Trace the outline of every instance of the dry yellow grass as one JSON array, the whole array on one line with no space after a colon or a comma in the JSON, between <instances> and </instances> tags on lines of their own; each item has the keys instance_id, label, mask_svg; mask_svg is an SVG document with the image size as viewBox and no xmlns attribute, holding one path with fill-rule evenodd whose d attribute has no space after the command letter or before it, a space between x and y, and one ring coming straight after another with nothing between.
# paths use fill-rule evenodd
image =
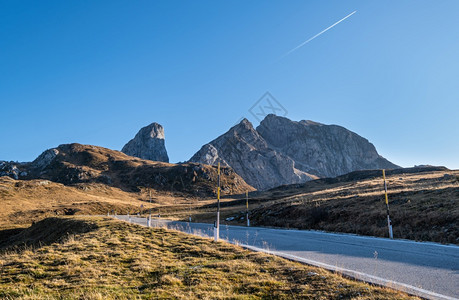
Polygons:
<instances>
[{"instance_id":1,"label":"dry yellow grass","mask_svg":"<svg viewBox=\"0 0 459 300\"><path fill-rule=\"evenodd\" d=\"M388 235L383 183L382 177L364 179L337 181L320 180L308 182L302 185L287 186L260 193L253 193L249 196L251 224L255 226L267 226L322 230L384 237ZM444 170L431 172L396 174L388 176L388 185L390 208L395 237L416 240L459 244L459 171ZM231 217L235 220L225 223L245 225L245 205L244 196L240 196L238 200L226 199L222 206L222 220ZM192 214L195 221L213 222L215 215L215 207L199 206ZM186 219L190 213L186 209L171 215L176 218Z\"/></svg>"},{"instance_id":2,"label":"dry yellow grass","mask_svg":"<svg viewBox=\"0 0 459 300\"><path fill-rule=\"evenodd\" d=\"M68 214L103 214L113 210L126 212L130 210L139 209L141 204L150 205L140 200L136 194L124 192L119 189L99 184L89 184L73 186L66 186L46 180L14 180L8 177L0 177L0 204L2 208L0 211L0 228L5 228L24 225L30 225L32 222L41 220L45 217Z\"/></svg>"},{"instance_id":3,"label":"dry yellow grass","mask_svg":"<svg viewBox=\"0 0 459 300\"><path fill-rule=\"evenodd\" d=\"M62 232L46 241L49 245L39 247L36 240L24 249L9 250L0 255L0 297L8 299L124 299L318 299L404 299L411 298L403 293L350 280L330 272L261 253L255 253L223 242L215 243L210 240L163 229L150 229L105 218L66 217L56 218L35 224L35 229L28 229L9 242L20 242L33 234L32 230Z\"/></svg>"},{"instance_id":4,"label":"dry yellow grass","mask_svg":"<svg viewBox=\"0 0 459 300\"><path fill-rule=\"evenodd\" d=\"M298 193L281 198L256 209L252 216L253 224L276 226L284 226L305 229L314 229L352 233L377 236L387 236L386 206L384 200L383 178L370 179L326 185L319 187L312 182L302 190L298 188ZM400 174L389 176L387 181L389 194L390 213L395 237L400 238L447 243L459 243L459 171L438 171L428 173Z\"/></svg>"},{"instance_id":5,"label":"dry yellow grass","mask_svg":"<svg viewBox=\"0 0 459 300\"><path fill-rule=\"evenodd\" d=\"M120 214L135 213L152 209L152 213L173 211L180 207L189 207L190 200L195 206L212 202L208 198L186 197L182 194L143 188L138 192L127 192L115 187L111 187L103 184L85 183L68 186L47 180L16 180L5 176L0 178L0 229L4 229L27 226L44 218L61 215L103 215L114 212ZM150 191L152 201L150 202Z\"/></svg>"},{"instance_id":6,"label":"dry yellow grass","mask_svg":"<svg viewBox=\"0 0 459 300\"><path fill-rule=\"evenodd\" d=\"M215 217L216 202L214 198L205 198L189 196L179 193L152 190L152 203L149 203L149 189L142 188L137 192L129 192L102 184L87 183L68 186L44 180L17 181L6 177L0 177L0 229L5 229L28 225L45 217L67 214L105 214L109 211L126 214L139 212L142 204L145 212L160 213L164 217L180 220L187 220L191 214L193 222L213 222ZM321 180L309 182L303 185L284 187L261 193L250 193L251 225L323 230L386 237L387 230L382 178L374 178L332 182ZM459 244L459 171L444 171L388 175L389 198L395 237L417 240ZM222 202L222 219L224 223L245 225L245 203L243 195L225 196ZM0 237L9 235L14 232L2 231ZM226 222L227 217L234 217L236 221Z\"/></svg>"},{"instance_id":7,"label":"dry yellow grass","mask_svg":"<svg viewBox=\"0 0 459 300\"><path fill-rule=\"evenodd\" d=\"M67 144L58 147L58 155L45 168L35 168L33 164L23 164L18 167L29 174L19 180L14 180L8 177L0 177L0 228L10 228L25 225L48 216L82 214L107 214L108 210L119 213L138 212L142 209L159 208L153 212L158 212L161 205L161 213L176 209L179 205L188 204L190 199L203 203L216 193L217 170L215 166L192 164L173 164L151 161L129 156L117 151L91 145ZM222 168L221 172L222 194L238 193L253 189L229 168Z\"/></svg>"}]
</instances>

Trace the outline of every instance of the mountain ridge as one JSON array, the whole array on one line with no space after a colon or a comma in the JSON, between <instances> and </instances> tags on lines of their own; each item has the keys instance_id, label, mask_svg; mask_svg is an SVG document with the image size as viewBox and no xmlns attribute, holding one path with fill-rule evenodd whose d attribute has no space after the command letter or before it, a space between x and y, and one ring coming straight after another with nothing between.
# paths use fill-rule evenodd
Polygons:
<instances>
[{"instance_id":1,"label":"mountain ridge","mask_svg":"<svg viewBox=\"0 0 459 300\"><path fill-rule=\"evenodd\" d=\"M173 191L192 196L210 196L216 193L217 167L193 163L176 164L147 160L129 156L119 151L97 146L72 143L74 144L65 144L46 150L32 162L20 165L20 171L23 175L18 177L25 180L42 179L66 185L71 185L85 183L97 183L119 188L129 192L139 192L141 188L150 188L160 191ZM254 189L230 168L223 167L221 172L222 190L223 194L240 193Z\"/></svg>"},{"instance_id":2,"label":"mountain ridge","mask_svg":"<svg viewBox=\"0 0 459 300\"><path fill-rule=\"evenodd\" d=\"M334 177L358 170L378 169L382 168L389 169L400 168L378 154L375 147L368 140L341 126L335 125L327 125L312 121L292 121L287 118L270 114L265 117L256 129L248 120L244 119L225 133L205 145L190 158L190 162L213 164L218 162L231 167L249 184L260 190L270 189L280 185L301 183L318 178Z\"/></svg>"}]
</instances>

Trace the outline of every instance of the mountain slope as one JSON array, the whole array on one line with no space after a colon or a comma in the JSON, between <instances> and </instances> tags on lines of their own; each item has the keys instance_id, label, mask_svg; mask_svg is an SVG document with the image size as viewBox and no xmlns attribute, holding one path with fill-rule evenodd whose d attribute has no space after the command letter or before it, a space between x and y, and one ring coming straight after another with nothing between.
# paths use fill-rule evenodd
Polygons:
<instances>
[{"instance_id":1,"label":"mountain slope","mask_svg":"<svg viewBox=\"0 0 459 300\"><path fill-rule=\"evenodd\" d=\"M315 177L305 172L296 169L294 161L287 156L275 150L271 149L266 142L253 127L251 123L245 118L241 123L233 127L226 133L202 147L189 161L213 165L219 162L226 166L230 166L238 174L249 184L258 189L265 189L283 184L304 182Z\"/></svg>"},{"instance_id":2,"label":"mountain slope","mask_svg":"<svg viewBox=\"0 0 459 300\"><path fill-rule=\"evenodd\" d=\"M217 178L217 167L191 163L178 165L141 159L129 156L117 151L95 146L75 144L66 144L44 151L34 162L17 165L17 172L8 176L0 177L0 227L13 227L35 221L48 216L82 214L107 214L108 211L121 213L136 212L151 208L156 213L161 209L161 214L179 205L185 205L189 208L191 203L214 201L216 192ZM221 183L223 196L255 190L230 168L222 167Z\"/></svg>"},{"instance_id":3,"label":"mountain slope","mask_svg":"<svg viewBox=\"0 0 459 300\"><path fill-rule=\"evenodd\" d=\"M118 151L96 146L76 144L65 144L46 151L29 165L27 179L45 179L67 185L79 183L100 183L119 188L131 192L138 192L140 187L151 188L156 190L181 192L193 195L212 195L216 189L217 172L216 167L190 163L184 164L173 164L158 162L132 157ZM243 179L229 168L222 168L222 174L221 178L222 192L227 194L244 192L253 189L245 183Z\"/></svg>"},{"instance_id":4,"label":"mountain slope","mask_svg":"<svg viewBox=\"0 0 459 300\"><path fill-rule=\"evenodd\" d=\"M314 174L320 177L334 177L358 170L379 169L393 169L399 167L379 155L374 146L366 139L343 127L335 125L327 125L305 120L298 122L292 121L286 118L273 115L268 115L260 124L257 128L257 132L263 137L270 147L292 158L295 162L296 168L309 173Z\"/></svg>"},{"instance_id":5,"label":"mountain slope","mask_svg":"<svg viewBox=\"0 0 459 300\"><path fill-rule=\"evenodd\" d=\"M239 124L233 127L227 132L216 139L203 146L189 161L208 164L220 162L232 168L248 183L260 190L264 190L286 184L302 183L312 179L323 177L333 177L358 170L377 169L390 169L399 167L379 155L373 145L360 136L342 127L334 125L325 125L309 121L295 122L283 117L279 117L271 114L267 116L255 130L246 118Z\"/></svg>"}]
</instances>

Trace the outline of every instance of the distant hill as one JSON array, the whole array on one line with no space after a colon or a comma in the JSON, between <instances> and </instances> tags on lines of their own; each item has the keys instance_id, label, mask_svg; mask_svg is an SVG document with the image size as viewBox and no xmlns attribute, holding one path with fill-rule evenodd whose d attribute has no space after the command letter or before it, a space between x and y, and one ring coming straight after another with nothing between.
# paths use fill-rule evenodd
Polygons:
<instances>
[{"instance_id":1,"label":"distant hill","mask_svg":"<svg viewBox=\"0 0 459 300\"><path fill-rule=\"evenodd\" d=\"M45 179L66 185L81 183L99 183L118 188L130 192L139 192L141 187L162 191L175 191L193 195L209 196L216 192L217 168L196 163L174 164L151 161L129 156L121 152L101 147L89 145L74 144L59 145L59 147L47 150L31 163L21 166L27 174L20 179ZM244 180L231 169L223 166L221 178L222 192L225 194L240 193L254 189L246 184Z\"/></svg>"},{"instance_id":2,"label":"distant hill","mask_svg":"<svg viewBox=\"0 0 459 300\"><path fill-rule=\"evenodd\" d=\"M334 177L354 171L374 169L393 169L399 167L379 155L374 146L366 139L340 126L334 125L326 125L310 121L292 121L286 118L269 114L256 129L249 121L245 119L224 134L205 145L192 157L189 161L207 164L214 164L218 162L231 167L249 184L260 190L264 190L286 184L303 183L309 180L327 177Z\"/></svg>"}]
</instances>

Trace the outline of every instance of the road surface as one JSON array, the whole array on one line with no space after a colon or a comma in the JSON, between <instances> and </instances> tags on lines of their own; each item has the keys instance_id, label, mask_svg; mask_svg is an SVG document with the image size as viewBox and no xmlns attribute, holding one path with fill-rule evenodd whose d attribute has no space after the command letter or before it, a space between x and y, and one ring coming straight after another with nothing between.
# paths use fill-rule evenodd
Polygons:
<instances>
[{"instance_id":1,"label":"road surface","mask_svg":"<svg viewBox=\"0 0 459 300\"><path fill-rule=\"evenodd\" d=\"M220 238L232 243L240 245L256 251L262 251L343 273L352 277L370 282L387 286L429 299L459 299L459 250L458 246L370 237L345 234L326 233L317 231L277 229L220 225ZM205 237L214 237L213 224L193 223L173 221L152 218L151 227L165 227ZM115 216L119 219L147 226L146 218L122 216Z\"/></svg>"}]
</instances>

